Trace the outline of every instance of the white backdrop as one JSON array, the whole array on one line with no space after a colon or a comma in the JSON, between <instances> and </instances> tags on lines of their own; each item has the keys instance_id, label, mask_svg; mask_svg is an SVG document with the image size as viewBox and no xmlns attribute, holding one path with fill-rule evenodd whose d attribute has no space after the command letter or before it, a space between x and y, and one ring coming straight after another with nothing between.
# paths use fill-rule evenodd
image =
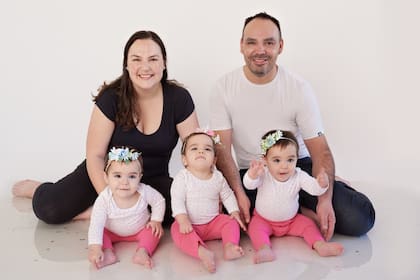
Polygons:
<instances>
[{"instance_id":1,"label":"white backdrop","mask_svg":"<svg viewBox=\"0 0 420 280\"><path fill-rule=\"evenodd\" d=\"M419 4L414 0L295 1L291 0L248 1L196 1L192 0L164 1L98 1L13 0L0 3L1 60L0 105L0 181L2 189L8 192L12 183L19 179L55 180L69 172L84 158L86 133L92 105L91 96L102 82L114 79L121 73L123 47L129 36L137 30L153 30L161 36L167 47L169 76L183 83L193 95L201 124L208 124L208 101L211 85L220 75L244 64L238 48L244 18L264 10L280 20L285 42L283 54L278 58L280 63L307 79L315 89L321 109L328 139L335 156L337 172L350 180L372 182L379 185L417 189L416 174L420 172L419 124L419 91L418 87L420 58L419 19ZM397 183L400 176L413 176L412 184L401 186ZM171 165L172 172L176 172L180 167L177 149Z\"/></svg>"}]
</instances>

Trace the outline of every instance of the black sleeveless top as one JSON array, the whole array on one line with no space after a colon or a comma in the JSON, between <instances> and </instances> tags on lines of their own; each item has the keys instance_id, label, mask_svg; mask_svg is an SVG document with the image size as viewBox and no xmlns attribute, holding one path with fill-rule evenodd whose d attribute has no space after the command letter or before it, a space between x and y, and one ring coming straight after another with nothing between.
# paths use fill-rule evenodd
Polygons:
<instances>
[{"instance_id":1,"label":"black sleeveless top","mask_svg":"<svg viewBox=\"0 0 420 280\"><path fill-rule=\"evenodd\" d=\"M141 151L144 163L144 177L162 176L161 175L169 176L168 165L172 152L176 145L179 137L176 126L190 116L193 112L195 107L190 94L186 89L172 84L163 84L163 112L160 126L153 134L145 135L136 128L124 130L122 126L116 125L109 144L109 149L113 146L121 146L125 145L133 147ZM117 108L117 101L118 97L115 89L108 89L96 100L96 104L106 117L115 123Z\"/></svg>"}]
</instances>

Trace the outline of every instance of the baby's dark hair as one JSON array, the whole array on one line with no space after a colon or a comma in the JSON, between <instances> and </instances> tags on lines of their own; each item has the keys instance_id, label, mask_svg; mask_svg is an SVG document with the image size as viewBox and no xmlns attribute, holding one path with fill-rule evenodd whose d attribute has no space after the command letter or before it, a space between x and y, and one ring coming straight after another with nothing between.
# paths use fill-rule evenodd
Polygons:
<instances>
[{"instance_id":1,"label":"baby's dark hair","mask_svg":"<svg viewBox=\"0 0 420 280\"><path fill-rule=\"evenodd\" d=\"M208 134L200 131L201 132L194 132L188 135L183 141L182 147L181 150L181 155L185 155L186 145L187 147L188 142L193 136L200 135L204 135L208 136L211 140L213 145L213 148L215 156L216 156L216 149L214 141L212 137Z\"/></svg>"},{"instance_id":2,"label":"baby's dark hair","mask_svg":"<svg viewBox=\"0 0 420 280\"><path fill-rule=\"evenodd\" d=\"M293 133L289 131L279 130L270 130L262 136L261 141L261 147L263 155L267 155L266 154L270 148L271 149L274 146L278 146L282 148L284 148L291 144L295 146L297 155L299 154L299 147L298 142L296 138Z\"/></svg>"},{"instance_id":3,"label":"baby's dark hair","mask_svg":"<svg viewBox=\"0 0 420 280\"><path fill-rule=\"evenodd\" d=\"M132 162L138 160L140 164L141 169L141 173L143 173L143 159L140 152L135 148L127 146L113 146L109 151L107 154L106 158L106 162L104 170L107 174L110 166L113 161L121 162L123 163L127 163Z\"/></svg>"}]
</instances>

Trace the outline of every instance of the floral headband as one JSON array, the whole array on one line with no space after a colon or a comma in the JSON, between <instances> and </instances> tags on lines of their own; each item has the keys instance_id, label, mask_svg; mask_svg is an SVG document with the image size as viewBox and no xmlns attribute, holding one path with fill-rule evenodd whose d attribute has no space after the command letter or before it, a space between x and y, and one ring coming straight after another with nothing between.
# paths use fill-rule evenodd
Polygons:
<instances>
[{"instance_id":1,"label":"floral headband","mask_svg":"<svg viewBox=\"0 0 420 280\"><path fill-rule=\"evenodd\" d=\"M181 154L184 154L186 146L187 143L189 138L194 135L201 134L205 134L209 136L213 141L214 145L221 144L220 138L221 137L212 130L205 128L197 128L196 131L187 136L184 140L182 146L181 150Z\"/></svg>"},{"instance_id":2,"label":"floral headband","mask_svg":"<svg viewBox=\"0 0 420 280\"><path fill-rule=\"evenodd\" d=\"M219 135L214 132L214 131L207 128L197 128L196 131L198 133L204 133L211 137L215 145L216 144L221 144L220 137Z\"/></svg>"},{"instance_id":3,"label":"floral headband","mask_svg":"<svg viewBox=\"0 0 420 280\"><path fill-rule=\"evenodd\" d=\"M108 161L105 170L107 170L111 162L114 161L120 162L127 163L137 160L140 157L141 153L136 151L135 149L130 149L127 147L119 147L121 148L112 147L108 154Z\"/></svg>"},{"instance_id":4,"label":"floral headband","mask_svg":"<svg viewBox=\"0 0 420 280\"><path fill-rule=\"evenodd\" d=\"M280 130L278 130L268 135L264 138L261 140L260 144L262 155L266 155L267 152L278 140L283 139L290 141L296 144L294 140L290 138L284 137L283 136L283 132Z\"/></svg>"}]
</instances>

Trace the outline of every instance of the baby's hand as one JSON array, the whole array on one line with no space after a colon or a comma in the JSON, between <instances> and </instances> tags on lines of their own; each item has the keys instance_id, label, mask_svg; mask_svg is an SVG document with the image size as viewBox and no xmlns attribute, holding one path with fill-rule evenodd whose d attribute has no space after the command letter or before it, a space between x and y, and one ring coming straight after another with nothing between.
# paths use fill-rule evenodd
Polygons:
<instances>
[{"instance_id":1,"label":"baby's hand","mask_svg":"<svg viewBox=\"0 0 420 280\"><path fill-rule=\"evenodd\" d=\"M175 217L175 218L179 225L179 227L180 233L185 234L187 234L193 231L193 228L191 223L187 215L185 214L180 214Z\"/></svg>"},{"instance_id":2,"label":"baby's hand","mask_svg":"<svg viewBox=\"0 0 420 280\"><path fill-rule=\"evenodd\" d=\"M100 264L104 259L104 255L102 250L102 246L98 244L93 244L88 246L88 258L91 263L97 268L98 268L98 264Z\"/></svg>"},{"instance_id":3,"label":"baby's hand","mask_svg":"<svg viewBox=\"0 0 420 280\"><path fill-rule=\"evenodd\" d=\"M193 228L190 222L189 221L185 221L179 224L180 226L180 232L183 234L187 234L193 231Z\"/></svg>"},{"instance_id":4,"label":"baby's hand","mask_svg":"<svg viewBox=\"0 0 420 280\"><path fill-rule=\"evenodd\" d=\"M245 231L247 230L246 227L242 221L240 217L240 213L239 211L235 211L230 214L230 216L231 218L237 220L237 221L242 229Z\"/></svg>"},{"instance_id":5,"label":"baby's hand","mask_svg":"<svg viewBox=\"0 0 420 280\"><path fill-rule=\"evenodd\" d=\"M252 179L254 180L255 179L262 175L264 171L264 164L263 160L252 160L250 164L250 168L248 170L248 176Z\"/></svg>"},{"instance_id":6,"label":"baby's hand","mask_svg":"<svg viewBox=\"0 0 420 280\"><path fill-rule=\"evenodd\" d=\"M327 173L325 171L321 171L318 175L316 179L317 179L319 185L323 188L328 188L329 184L329 181Z\"/></svg>"},{"instance_id":7,"label":"baby's hand","mask_svg":"<svg viewBox=\"0 0 420 280\"><path fill-rule=\"evenodd\" d=\"M151 228L152 232L153 235L159 238L161 238L162 237L164 232L163 229L161 222L155 221L149 221L146 226L146 228Z\"/></svg>"}]
</instances>

